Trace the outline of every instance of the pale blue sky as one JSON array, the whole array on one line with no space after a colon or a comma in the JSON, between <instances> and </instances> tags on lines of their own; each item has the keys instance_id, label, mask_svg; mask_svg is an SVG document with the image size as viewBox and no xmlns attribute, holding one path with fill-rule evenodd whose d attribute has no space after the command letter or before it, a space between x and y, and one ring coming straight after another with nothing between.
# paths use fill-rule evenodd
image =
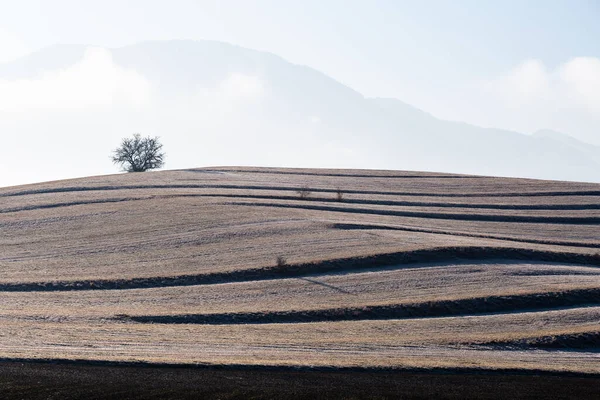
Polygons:
<instances>
[{"instance_id":1,"label":"pale blue sky","mask_svg":"<svg viewBox=\"0 0 600 400\"><path fill-rule=\"evenodd\" d=\"M537 58L551 68L575 56L600 56L600 23L600 0L479 1L473 0L404 1L398 0L316 0L293 1L277 0L249 1L138 0L128 1L24 0L16 2L2 0L1 5L0 26L4 33L13 35L31 51L56 43L87 43L114 47L150 39L206 39L219 40L276 53L293 62L310 65L337 78L367 95L377 95L384 90L392 90L384 81L413 81L443 84L480 77L494 76L529 58Z\"/></svg>"},{"instance_id":2,"label":"pale blue sky","mask_svg":"<svg viewBox=\"0 0 600 400\"><path fill-rule=\"evenodd\" d=\"M395 97L422 108L440 117L529 132L541 128L575 131L570 133L583 139L600 144L600 139L593 136L599 118L595 116L582 125L580 115L558 120L547 112L528 112L529 118L479 109L482 95L474 86L506 75L527 60L539 60L550 73L575 57L600 57L600 0L479 1L475 0L402 1L398 0L310 0L296 1L274 0L251 1L135 0L124 1L32 0L11 1L0 0L0 61L9 59L22 52L35 50L56 43L78 43L116 47L151 39L212 39L275 53L292 62L312 66L367 96Z\"/></svg>"}]
</instances>

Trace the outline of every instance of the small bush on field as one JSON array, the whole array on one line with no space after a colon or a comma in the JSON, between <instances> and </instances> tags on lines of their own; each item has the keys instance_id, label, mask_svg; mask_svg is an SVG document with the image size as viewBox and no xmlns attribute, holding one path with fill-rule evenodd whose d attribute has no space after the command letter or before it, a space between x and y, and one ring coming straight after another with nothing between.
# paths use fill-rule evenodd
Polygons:
<instances>
[{"instance_id":1,"label":"small bush on field","mask_svg":"<svg viewBox=\"0 0 600 400\"><path fill-rule=\"evenodd\" d=\"M278 256L276 259L276 265L279 267L285 266L287 263L287 262L286 258L282 256Z\"/></svg>"},{"instance_id":2,"label":"small bush on field","mask_svg":"<svg viewBox=\"0 0 600 400\"><path fill-rule=\"evenodd\" d=\"M303 187L298 189L296 192L298 194L301 199L307 199L311 194L312 193L308 186L303 186Z\"/></svg>"},{"instance_id":3,"label":"small bush on field","mask_svg":"<svg viewBox=\"0 0 600 400\"><path fill-rule=\"evenodd\" d=\"M336 200L339 202L343 202L343 198L344 194L340 188L338 188L336 192Z\"/></svg>"}]
</instances>

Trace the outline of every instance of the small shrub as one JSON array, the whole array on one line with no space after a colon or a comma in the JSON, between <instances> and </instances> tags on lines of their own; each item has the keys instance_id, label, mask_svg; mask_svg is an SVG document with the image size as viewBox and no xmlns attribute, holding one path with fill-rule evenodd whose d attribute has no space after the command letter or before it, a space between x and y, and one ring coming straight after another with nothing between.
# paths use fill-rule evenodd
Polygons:
<instances>
[{"instance_id":1,"label":"small shrub","mask_svg":"<svg viewBox=\"0 0 600 400\"><path fill-rule=\"evenodd\" d=\"M339 187L336 192L336 200L339 202L343 202L344 193L343 192Z\"/></svg>"},{"instance_id":2,"label":"small shrub","mask_svg":"<svg viewBox=\"0 0 600 400\"><path fill-rule=\"evenodd\" d=\"M287 261L285 257L281 256L277 256L276 260L276 264L278 267L282 267L286 265L287 265Z\"/></svg>"},{"instance_id":3,"label":"small shrub","mask_svg":"<svg viewBox=\"0 0 600 400\"><path fill-rule=\"evenodd\" d=\"M304 186L300 188L295 192L299 195L299 197L302 199L307 199L311 194L312 193L308 186Z\"/></svg>"}]
</instances>

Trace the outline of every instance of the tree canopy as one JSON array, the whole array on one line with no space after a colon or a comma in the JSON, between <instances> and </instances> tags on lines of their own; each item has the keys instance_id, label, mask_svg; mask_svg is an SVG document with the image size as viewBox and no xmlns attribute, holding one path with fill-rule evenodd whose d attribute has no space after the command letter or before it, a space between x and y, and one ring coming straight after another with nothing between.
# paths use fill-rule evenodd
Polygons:
<instances>
[{"instance_id":1,"label":"tree canopy","mask_svg":"<svg viewBox=\"0 0 600 400\"><path fill-rule=\"evenodd\" d=\"M165 153L161 151L163 146L159 141L159 137L141 137L140 133L135 133L132 137L123 139L120 146L114 150L112 158L113 163L121 165L123 170L129 172L142 172L153 169L161 168L164 164Z\"/></svg>"}]
</instances>

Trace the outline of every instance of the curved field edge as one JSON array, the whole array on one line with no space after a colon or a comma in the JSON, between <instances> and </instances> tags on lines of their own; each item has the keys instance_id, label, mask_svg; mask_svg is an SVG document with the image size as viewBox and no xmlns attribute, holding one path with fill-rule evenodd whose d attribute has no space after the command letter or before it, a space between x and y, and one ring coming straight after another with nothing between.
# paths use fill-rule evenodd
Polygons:
<instances>
[{"instance_id":1,"label":"curved field edge","mask_svg":"<svg viewBox=\"0 0 600 400\"><path fill-rule=\"evenodd\" d=\"M594 216L581 217L577 216L533 216L527 215L460 213L447 213L428 211L391 210L372 208L347 207L351 205L414 207L429 207L447 209L457 208L463 210L532 211L588 211L600 209L600 204L591 203L585 204L540 204L522 205L500 204L483 204L395 201L360 199L306 198L300 198L296 196L204 193L184 193L180 194L160 194L132 197L123 197L37 204L0 209L0 214L84 205L156 199L183 198L197 197L202 198L219 198L243 200L268 200L295 201L301 200L303 204L281 203L249 202L229 203L235 205L304 209L337 212L423 218L430 219L445 219L471 221L506 222L547 223L572 224L600 224L600 217ZM55 193L53 188L50 192L42 191L41 194L56 193L63 193L62 189ZM123 186L111 189L117 191L128 188ZM335 206L309 203L335 203ZM0 197L17 196L8 194L0 195ZM76 190L83 192L89 190Z\"/></svg>"},{"instance_id":2,"label":"curved field edge","mask_svg":"<svg viewBox=\"0 0 600 400\"><path fill-rule=\"evenodd\" d=\"M264 312L198 314L162 315L119 315L114 319L141 323L184 324L258 324L293 323L370 320L420 318L480 315L482 314L545 311L559 308L593 306L600 304L600 288L595 288L515 295L492 296L451 300L440 300L409 304L384 305L312 310L299 310Z\"/></svg>"},{"instance_id":3,"label":"curved field edge","mask_svg":"<svg viewBox=\"0 0 600 400\"><path fill-rule=\"evenodd\" d=\"M450 208L488 210L553 211L600 210L600 204L596 203L566 204L514 204L462 203L415 201L386 200L370 199L347 198L312 197L301 200L310 202L355 204L375 206L419 207ZM63 202L53 202L0 209L0 214L28 211L51 208L71 207L73 206L117 202L147 200L158 198L185 198L190 197L209 198L241 199L299 201L298 196L284 195L225 194L221 193L182 193L180 194L158 194L134 197L122 197Z\"/></svg>"},{"instance_id":4,"label":"curved field edge","mask_svg":"<svg viewBox=\"0 0 600 400\"><path fill-rule=\"evenodd\" d=\"M537 375L552 376L600 378L600 372L594 372L528 368L460 367L443 367L393 366L361 366L307 365L301 364L297 365L279 364L249 364L229 363L225 364L205 362L197 362L187 363L152 361L137 360L133 361L126 360L62 358L49 358L39 357L35 358L11 357L0 357L0 363L18 363L41 364L94 366L141 367L151 367L180 368L200 370L205 369L226 370L281 371L315 371L348 372L393 372L445 374L451 373L464 374L479 374L502 375L510 374L517 375Z\"/></svg>"},{"instance_id":5,"label":"curved field edge","mask_svg":"<svg viewBox=\"0 0 600 400\"><path fill-rule=\"evenodd\" d=\"M521 243L526 243L546 245L571 247L592 248L596 249L600 246L595 243L591 243L567 241L562 241L539 239L532 239L499 235L484 234L452 231L448 230L424 228L420 228L409 226L382 224L348 223L336 223L331 224L332 229L349 230L382 230L399 231L421 233L427 233L439 235L443 235L475 238L484 239L490 239Z\"/></svg>"},{"instance_id":6,"label":"curved field edge","mask_svg":"<svg viewBox=\"0 0 600 400\"><path fill-rule=\"evenodd\" d=\"M8 191L0 193L0 197L8 197L58 193L97 191L111 191L141 189L223 189L285 191L297 192L303 185L291 186L242 185L226 184L153 184L139 185L123 184L122 185L72 186ZM372 195L409 196L425 197L460 198L495 197L549 197L600 196L600 190L551 191L519 192L492 192L470 193L451 193L403 191L360 190L354 189L344 189L343 192L349 194ZM309 192L336 194L338 189L311 187Z\"/></svg>"},{"instance_id":7,"label":"curved field edge","mask_svg":"<svg viewBox=\"0 0 600 400\"><path fill-rule=\"evenodd\" d=\"M308 204L269 203L251 202L232 202L231 205L259 207L295 209L323 211L351 214L360 214L384 216L409 217L417 218L466 221L499 222L528 223L551 224L596 225L600 224L600 217L566 217L511 215L478 214L474 213L446 213L390 210L348 207Z\"/></svg>"},{"instance_id":8,"label":"curved field edge","mask_svg":"<svg viewBox=\"0 0 600 400\"><path fill-rule=\"evenodd\" d=\"M355 257L315 262L275 266L263 268L251 268L232 271L203 274L108 280L89 280L13 283L0 283L0 291L54 291L120 289L132 289L211 284L285 278L346 271L368 271L375 268L426 262L442 262L462 260L488 261L496 259L570 263L591 266L600 266L600 254L585 254L527 249L495 247L441 247L437 248L381 254L363 257Z\"/></svg>"},{"instance_id":9,"label":"curved field edge","mask_svg":"<svg viewBox=\"0 0 600 400\"><path fill-rule=\"evenodd\" d=\"M600 351L600 330L594 330L594 331L541 336L535 337L498 341L491 341L484 343L486 345L500 347L504 347L510 349L530 349L534 348L538 349L591 350Z\"/></svg>"}]
</instances>

